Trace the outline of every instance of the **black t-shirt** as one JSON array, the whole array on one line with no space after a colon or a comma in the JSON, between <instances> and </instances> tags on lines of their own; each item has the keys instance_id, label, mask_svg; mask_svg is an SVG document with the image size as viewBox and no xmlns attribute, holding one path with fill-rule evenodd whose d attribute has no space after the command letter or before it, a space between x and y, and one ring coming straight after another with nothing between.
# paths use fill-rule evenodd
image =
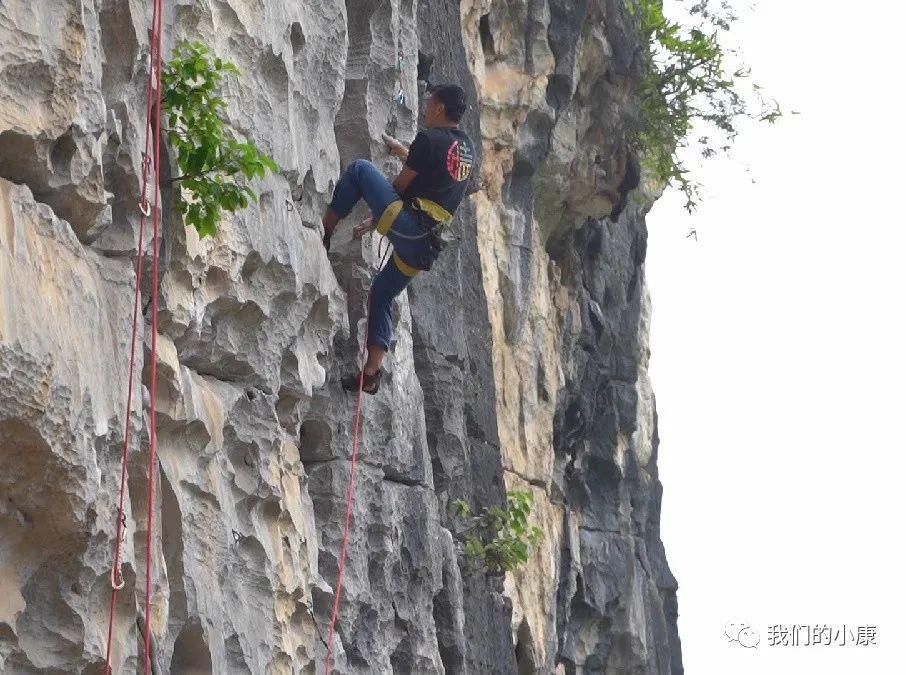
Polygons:
<instances>
[{"instance_id":1,"label":"black t-shirt","mask_svg":"<svg viewBox=\"0 0 906 675\"><path fill-rule=\"evenodd\" d=\"M406 165L417 173L403 197L406 201L418 198L426 198L439 204L452 214L460 203L465 193L474 162L474 151L472 143L467 134L458 128L430 128L419 132L410 146Z\"/></svg>"}]
</instances>

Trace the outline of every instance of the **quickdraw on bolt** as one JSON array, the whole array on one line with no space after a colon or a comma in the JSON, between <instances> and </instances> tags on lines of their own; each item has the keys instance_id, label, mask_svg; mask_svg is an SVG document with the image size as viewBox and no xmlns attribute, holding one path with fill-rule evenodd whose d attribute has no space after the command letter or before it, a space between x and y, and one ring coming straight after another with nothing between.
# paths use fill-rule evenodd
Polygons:
<instances>
[{"instance_id":1,"label":"quickdraw on bolt","mask_svg":"<svg viewBox=\"0 0 906 675\"><path fill-rule=\"evenodd\" d=\"M115 590L122 590L125 584L123 577L121 568L122 560L122 547L124 542L126 529L126 520L125 515L120 509L119 514L119 521L122 528L118 537L117 548L116 565L111 570L111 587Z\"/></svg>"},{"instance_id":2,"label":"quickdraw on bolt","mask_svg":"<svg viewBox=\"0 0 906 675\"><path fill-rule=\"evenodd\" d=\"M406 97L403 89L402 80L403 54L401 47L398 51L397 60L397 90L393 98L394 102L400 105L406 105Z\"/></svg>"},{"instance_id":3,"label":"quickdraw on bolt","mask_svg":"<svg viewBox=\"0 0 906 675\"><path fill-rule=\"evenodd\" d=\"M113 569L111 571L111 587L116 590L123 590L125 583L122 577L121 571Z\"/></svg>"}]
</instances>

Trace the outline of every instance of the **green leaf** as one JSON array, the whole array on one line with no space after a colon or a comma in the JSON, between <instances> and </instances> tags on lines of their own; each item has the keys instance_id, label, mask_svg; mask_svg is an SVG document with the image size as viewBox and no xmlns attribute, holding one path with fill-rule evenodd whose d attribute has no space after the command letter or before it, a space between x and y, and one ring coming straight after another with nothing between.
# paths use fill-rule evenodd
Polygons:
<instances>
[{"instance_id":1,"label":"green leaf","mask_svg":"<svg viewBox=\"0 0 906 675\"><path fill-rule=\"evenodd\" d=\"M197 229L199 233L202 238L215 235L217 231L216 224L210 219L205 219L200 223L196 225Z\"/></svg>"},{"instance_id":2,"label":"green leaf","mask_svg":"<svg viewBox=\"0 0 906 675\"><path fill-rule=\"evenodd\" d=\"M267 156L263 155L261 157L264 164L266 168L275 173L279 171L279 167L277 163L271 158Z\"/></svg>"},{"instance_id":3,"label":"green leaf","mask_svg":"<svg viewBox=\"0 0 906 675\"><path fill-rule=\"evenodd\" d=\"M460 516L467 517L471 513L468 503L461 499L457 499L453 504L457 512Z\"/></svg>"}]
</instances>

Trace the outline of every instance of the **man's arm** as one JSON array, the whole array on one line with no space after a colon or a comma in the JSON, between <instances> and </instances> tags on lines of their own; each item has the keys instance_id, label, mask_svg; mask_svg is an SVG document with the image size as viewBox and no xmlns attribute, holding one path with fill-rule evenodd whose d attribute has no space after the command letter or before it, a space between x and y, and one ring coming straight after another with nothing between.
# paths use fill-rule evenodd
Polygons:
<instances>
[{"instance_id":1,"label":"man's arm","mask_svg":"<svg viewBox=\"0 0 906 675\"><path fill-rule=\"evenodd\" d=\"M431 142L428 136L421 131L416 136L411 145L407 146L396 139L386 134L383 137L391 153L404 160L404 165L400 173L393 182L393 186L399 195L404 195L417 175L427 170L430 166Z\"/></svg>"},{"instance_id":2,"label":"man's arm","mask_svg":"<svg viewBox=\"0 0 906 675\"><path fill-rule=\"evenodd\" d=\"M417 172L408 166L404 166L399 174L392 184L394 188L399 195L403 195L408 189L410 185L417 175Z\"/></svg>"}]
</instances>

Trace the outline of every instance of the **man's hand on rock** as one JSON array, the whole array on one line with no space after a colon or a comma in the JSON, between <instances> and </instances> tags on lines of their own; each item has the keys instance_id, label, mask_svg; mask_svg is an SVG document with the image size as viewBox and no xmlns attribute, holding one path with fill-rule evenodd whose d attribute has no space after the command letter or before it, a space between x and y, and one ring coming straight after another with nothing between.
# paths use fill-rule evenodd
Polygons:
<instances>
[{"instance_id":1,"label":"man's hand on rock","mask_svg":"<svg viewBox=\"0 0 906 675\"><path fill-rule=\"evenodd\" d=\"M374 230L376 225L373 218L370 217L365 219L358 225L354 227L353 234L356 239L361 239L366 234Z\"/></svg>"},{"instance_id":2,"label":"man's hand on rock","mask_svg":"<svg viewBox=\"0 0 906 675\"><path fill-rule=\"evenodd\" d=\"M402 160L406 159L408 155L408 146L397 139L385 133L382 133L382 139L387 147L390 154Z\"/></svg>"}]
</instances>

